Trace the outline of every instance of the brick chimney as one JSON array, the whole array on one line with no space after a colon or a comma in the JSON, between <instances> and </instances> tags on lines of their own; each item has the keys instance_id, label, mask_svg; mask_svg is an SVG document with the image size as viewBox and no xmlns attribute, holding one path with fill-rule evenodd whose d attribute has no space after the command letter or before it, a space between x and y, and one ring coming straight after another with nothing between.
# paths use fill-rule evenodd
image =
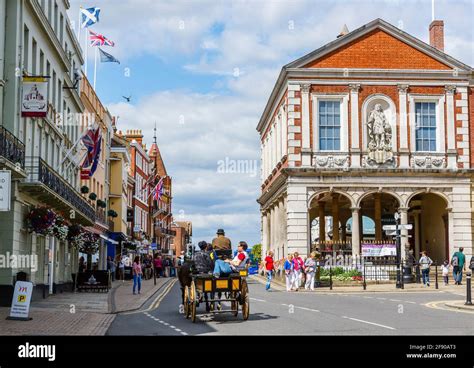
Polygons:
<instances>
[{"instance_id":1,"label":"brick chimney","mask_svg":"<svg viewBox=\"0 0 474 368\"><path fill-rule=\"evenodd\" d=\"M433 20L430 25L429 27L430 45L434 47L439 50L444 52L444 22L441 20Z\"/></svg>"}]
</instances>

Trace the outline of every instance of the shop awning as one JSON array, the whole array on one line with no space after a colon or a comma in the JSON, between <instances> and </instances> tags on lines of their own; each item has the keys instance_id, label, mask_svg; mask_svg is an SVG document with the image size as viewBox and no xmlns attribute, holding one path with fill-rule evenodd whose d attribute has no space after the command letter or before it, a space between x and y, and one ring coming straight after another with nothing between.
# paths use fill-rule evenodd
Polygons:
<instances>
[{"instance_id":1,"label":"shop awning","mask_svg":"<svg viewBox=\"0 0 474 368\"><path fill-rule=\"evenodd\" d=\"M108 242L110 242L112 244L119 244L119 242L114 240L107 237L102 234L101 233L100 237Z\"/></svg>"}]
</instances>

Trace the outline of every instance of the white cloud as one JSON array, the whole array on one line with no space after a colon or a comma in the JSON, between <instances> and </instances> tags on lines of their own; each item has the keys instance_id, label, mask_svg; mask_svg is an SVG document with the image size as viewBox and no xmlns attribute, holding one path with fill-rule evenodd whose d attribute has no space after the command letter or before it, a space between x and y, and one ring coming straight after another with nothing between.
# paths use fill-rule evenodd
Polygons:
<instances>
[{"instance_id":1,"label":"white cloud","mask_svg":"<svg viewBox=\"0 0 474 368\"><path fill-rule=\"evenodd\" d=\"M195 238L211 237L218 227L228 228L228 235L258 243L260 226L256 199L259 193L259 174L255 177L243 174L217 174L217 161L228 157L232 159L259 160L259 142L255 127L280 70L283 65L335 39L345 23L352 30L380 17L424 41L428 41L428 26L431 20L431 1L316 1L306 0L284 1L178 1L168 2L151 0L87 1L72 0L71 18L76 19L79 3L84 6L98 5L102 8L101 21L93 30L104 34L117 43L113 55L126 62L130 58L152 53L165 61L184 59L181 67L191 73L207 74L221 77L211 92L176 90L160 91L142 99L134 105L119 103L109 105L111 112L120 116L119 129L142 129L150 144L155 120L158 126L158 142L169 172L174 178L175 215L181 213L194 222ZM467 64L474 65L472 18L472 5L470 1L436 1L436 12L445 21L446 51Z\"/></svg>"}]
</instances>

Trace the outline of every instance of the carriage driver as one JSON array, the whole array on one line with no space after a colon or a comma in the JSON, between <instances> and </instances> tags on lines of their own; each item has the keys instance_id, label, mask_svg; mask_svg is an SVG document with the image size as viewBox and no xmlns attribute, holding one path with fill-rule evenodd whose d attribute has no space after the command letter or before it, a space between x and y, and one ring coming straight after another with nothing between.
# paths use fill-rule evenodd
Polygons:
<instances>
[{"instance_id":1,"label":"carriage driver","mask_svg":"<svg viewBox=\"0 0 474 368\"><path fill-rule=\"evenodd\" d=\"M235 257L231 260L225 260L217 259L215 262L214 272L213 273L215 277L219 277L222 275L228 275L233 272L237 272L246 268L249 258L249 257L246 251L248 247L247 242L241 241L238 245L238 251Z\"/></svg>"}]
</instances>

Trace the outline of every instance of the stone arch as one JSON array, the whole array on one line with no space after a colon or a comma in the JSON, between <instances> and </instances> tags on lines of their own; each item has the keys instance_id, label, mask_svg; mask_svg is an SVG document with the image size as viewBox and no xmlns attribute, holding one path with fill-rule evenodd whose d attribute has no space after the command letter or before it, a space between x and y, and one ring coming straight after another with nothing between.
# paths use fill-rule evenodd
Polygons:
<instances>
[{"instance_id":1,"label":"stone arch","mask_svg":"<svg viewBox=\"0 0 474 368\"><path fill-rule=\"evenodd\" d=\"M442 198L446 203L447 209L453 208L452 207L452 202L448 195L442 192L434 190L435 191L431 190L422 189L414 192L409 195L404 204L404 207L408 207L412 199L418 195L423 194L433 194L438 196Z\"/></svg>"},{"instance_id":2,"label":"stone arch","mask_svg":"<svg viewBox=\"0 0 474 368\"><path fill-rule=\"evenodd\" d=\"M352 207L355 207L356 202L355 201L352 195L346 192L339 190L335 189L333 190L327 189L323 189L316 192L312 195L310 197L307 203L307 208L311 210L311 204L315 198L324 193L330 193L330 192L342 195L347 199L350 201Z\"/></svg>"},{"instance_id":3,"label":"stone arch","mask_svg":"<svg viewBox=\"0 0 474 368\"><path fill-rule=\"evenodd\" d=\"M364 193L359 197L357 203L356 202L356 207L361 207L361 203L364 202L362 201L371 195L377 193L385 194L390 195L395 198L396 198L399 204L399 207L403 207L405 204L401 196L394 192L385 190L381 190L381 191L377 189L378 190L371 190Z\"/></svg>"},{"instance_id":4,"label":"stone arch","mask_svg":"<svg viewBox=\"0 0 474 368\"><path fill-rule=\"evenodd\" d=\"M369 111L375 106L375 103L381 102L383 107L391 126L392 130L392 135L396 139L392 139L392 148L393 152L398 152L397 139L396 140L398 134L397 129L397 111L396 106L392 99L388 96L384 94L380 93L376 93L367 97L364 101L362 105L362 113L361 117L362 131L362 148L363 152L367 151L368 140L367 135L368 134L367 129L366 123L368 116Z\"/></svg>"}]
</instances>

